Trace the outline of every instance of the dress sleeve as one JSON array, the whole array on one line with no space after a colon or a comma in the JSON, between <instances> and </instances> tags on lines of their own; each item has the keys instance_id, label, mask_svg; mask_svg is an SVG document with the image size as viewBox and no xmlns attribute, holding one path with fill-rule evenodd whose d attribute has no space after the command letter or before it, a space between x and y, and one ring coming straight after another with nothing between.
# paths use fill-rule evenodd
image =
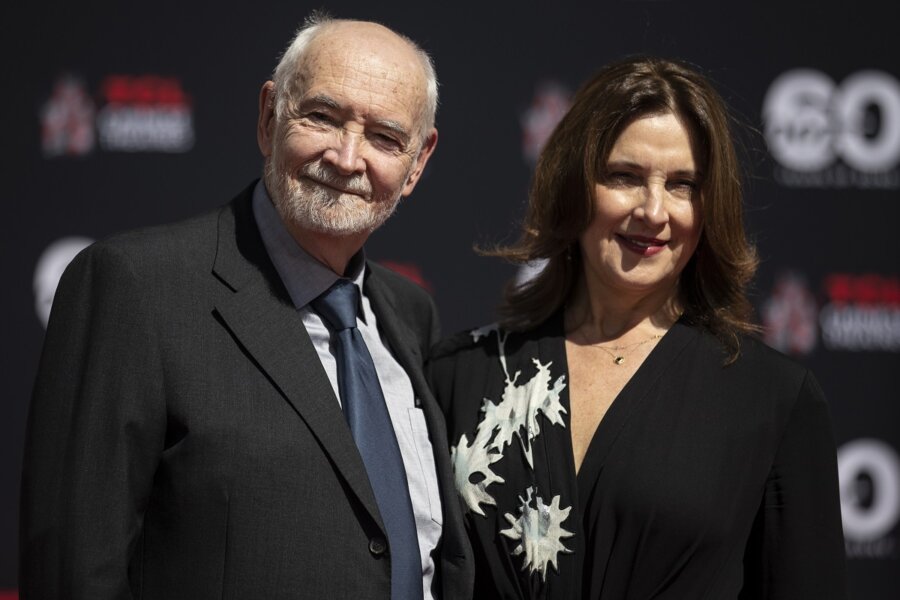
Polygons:
<instances>
[{"instance_id":1,"label":"dress sleeve","mask_svg":"<svg viewBox=\"0 0 900 600\"><path fill-rule=\"evenodd\" d=\"M23 600L59 598L100 600L130 598L128 564L136 549L157 463L165 441L165 410L163 396L163 372L148 308L159 290L144 290L134 267L123 252L107 247L92 247L80 255L65 272L57 291L29 411L21 493L20 538L20 592Z\"/></svg>"},{"instance_id":2,"label":"dress sleeve","mask_svg":"<svg viewBox=\"0 0 900 600\"><path fill-rule=\"evenodd\" d=\"M807 373L789 418L765 486L765 492L745 554L744 563L744 584L740 599L794 600L807 597L822 600L847 598L844 549L840 509L835 446L827 405L820 387L812 375Z\"/></svg>"}]
</instances>

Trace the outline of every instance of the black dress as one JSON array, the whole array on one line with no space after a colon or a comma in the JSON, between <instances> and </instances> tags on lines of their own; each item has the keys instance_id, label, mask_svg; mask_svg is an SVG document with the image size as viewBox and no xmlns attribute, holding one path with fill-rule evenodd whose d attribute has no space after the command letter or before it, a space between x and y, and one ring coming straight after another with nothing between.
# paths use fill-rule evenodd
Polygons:
<instances>
[{"instance_id":1,"label":"black dress","mask_svg":"<svg viewBox=\"0 0 900 600\"><path fill-rule=\"evenodd\" d=\"M531 332L510 335L490 327L457 335L436 346L430 365L432 383L447 420L456 479L477 561L476 598L623 599L684 599L782 598L787 600L845 598L844 558L834 444L826 404L819 386L808 371L753 339L743 338L740 359L726 367L722 345L705 331L677 322L661 340L615 400L598 427L576 478L569 425L568 376L561 314Z\"/></svg>"}]
</instances>

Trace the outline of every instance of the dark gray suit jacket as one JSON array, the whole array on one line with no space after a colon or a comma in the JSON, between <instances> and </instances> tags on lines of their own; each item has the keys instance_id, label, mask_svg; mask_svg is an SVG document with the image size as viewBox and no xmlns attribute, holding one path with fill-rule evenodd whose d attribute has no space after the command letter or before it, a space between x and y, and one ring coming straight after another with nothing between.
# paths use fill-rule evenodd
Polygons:
<instances>
[{"instance_id":1,"label":"dark gray suit jacket","mask_svg":"<svg viewBox=\"0 0 900 600\"><path fill-rule=\"evenodd\" d=\"M173 599L390 598L390 557L382 551L385 533L364 467L328 380L305 329L263 247L250 207L252 185L222 210L183 223L126 234L92 246L75 259L61 280L49 325L29 417L22 485L20 584L22 597L100 600L111 598ZM432 300L414 283L372 264L364 287L391 348L408 373L425 414L435 452L444 529L435 588L445 600L470 597L473 566L452 481L443 419L422 375L421 362L438 331Z\"/></svg>"}]
</instances>

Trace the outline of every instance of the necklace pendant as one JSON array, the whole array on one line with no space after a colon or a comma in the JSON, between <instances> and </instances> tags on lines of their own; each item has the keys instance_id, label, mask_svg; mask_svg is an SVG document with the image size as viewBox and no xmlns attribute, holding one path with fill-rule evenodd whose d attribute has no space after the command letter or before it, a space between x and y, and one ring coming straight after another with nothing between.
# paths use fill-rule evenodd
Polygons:
<instances>
[{"instance_id":1,"label":"necklace pendant","mask_svg":"<svg viewBox=\"0 0 900 600\"><path fill-rule=\"evenodd\" d=\"M614 363L617 365L622 365L625 359L624 356L616 356L614 359Z\"/></svg>"}]
</instances>

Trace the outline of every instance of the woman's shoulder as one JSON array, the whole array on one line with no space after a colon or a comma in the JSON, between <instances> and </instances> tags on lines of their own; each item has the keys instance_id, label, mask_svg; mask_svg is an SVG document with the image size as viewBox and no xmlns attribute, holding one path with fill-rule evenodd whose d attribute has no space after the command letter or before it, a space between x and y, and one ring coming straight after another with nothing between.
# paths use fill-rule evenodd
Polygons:
<instances>
[{"instance_id":1,"label":"woman's shoulder","mask_svg":"<svg viewBox=\"0 0 900 600\"><path fill-rule=\"evenodd\" d=\"M775 403L791 405L808 387L818 387L815 377L808 368L793 358L769 346L756 336L743 334L739 335L739 352L736 359L731 362L724 360L728 355L725 345L711 333L702 330L698 347L709 359L700 363L711 365L718 361L717 375L709 373L711 379L726 387L736 390L736 394L752 397L756 403L765 398Z\"/></svg>"},{"instance_id":2,"label":"woman's shoulder","mask_svg":"<svg viewBox=\"0 0 900 600\"><path fill-rule=\"evenodd\" d=\"M786 378L790 380L801 380L809 375L809 369L793 358L773 348L757 337L745 334L740 336L740 352L737 362L745 364L745 368L774 377Z\"/></svg>"},{"instance_id":3,"label":"woman's shoulder","mask_svg":"<svg viewBox=\"0 0 900 600\"><path fill-rule=\"evenodd\" d=\"M489 375L494 370L497 341L502 330L495 324L461 331L442 340L432 347L426 366L426 370L432 390L442 409L447 415L460 399L481 398L477 389L490 379Z\"/></svg>"},{"instance_id":4,"label":"woman's shoulder","mask_svg":"<svg viewBox=\"0 0 900 600\"><path fill-rule=\"evenodd\" d=\"M463 330L443 339L433 346L430 355L432 361L447 359L463 354L473 352L482 352L487 351L490 340L504 333L497 323L493 323L481 327Z\"/></svg>"},{"instance_id":5,"label":"woman's shoulder","mask_svg":"<svg viewBox=\"0 0 900 600\"><path fill-rule=\"evenodd\" d=\"M444 339L433 346L430 356L432 361L448 360L464 356L469 357L485 357L496 358L499 352L509 356L518 353L522 347L552 337L562 335L561 329L554 320L550 320L537 327L526 331L516 331L505 328L497 323L493 323L474 328L464 330Z\"/></svg>"},{"instance_id":6,"label":"woman's shoulder","mask_svg":"<svg viewBox=\"0 0 900 600\"><path fill-rule=\"evenodd\" d=\"M695 338L697 342L694 348L695 355L704 355L709 361L720 363L725 371L729 370L774 373L782 373L787 376L802 377L809 371L794 359L771 347L755 335L742 333L737 334L737 356L732 358L733 350L720 337L703 327L691 324L681 323L683 331L693 331Z\"/></svg>"},{"instance_id":7,"label":"woman's shoulder","mask_svg":"<svg viewBox=\"0 0 900 600\"><path fill-rule=\"evenodd\" d=\"M729 353L723 343L711 333L701 331L696 345L678 358L679 373L695 386L693 390L716 403L725 402L729 408L728 414L750 428L769 432L776 441L791 421L792 415L798 414L827 412L826 398L814 374L805 366L781 352L766 345L764 341L751 335L742 335L739 340L739 354L733 362L726 362Z\"/></svg>"}]
</instances>

